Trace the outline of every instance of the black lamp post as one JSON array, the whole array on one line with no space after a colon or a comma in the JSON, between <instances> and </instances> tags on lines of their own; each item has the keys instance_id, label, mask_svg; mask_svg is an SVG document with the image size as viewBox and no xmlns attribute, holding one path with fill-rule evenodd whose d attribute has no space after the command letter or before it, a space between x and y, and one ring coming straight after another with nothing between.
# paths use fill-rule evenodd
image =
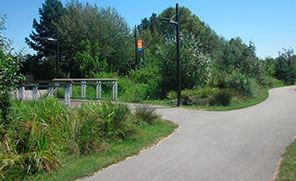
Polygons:
<instances>
[{"instance_id":1,"label":"black lamp post","mask_svg":"<svg viewBox=\"0 0 296 181\"><path fill-rule=\"evenodd\" d=\"M40 37L41 40L48 42L52 42L56 43L56 47L57 45L56 50L56 76L58 75L58 71L59 67L58 69L59 63L59 42L57 38L47 37Z\"/></svg>"},{"instance_id":2,"label":"black lamp post","mask_svg":"<svg viewBox=\"0 0 296 181\"><path fill-rule=\"evenodd\" d=\"M162 18L162 20L166 20L167 21L171 24L175 25L176 29L176 43L177 67L176 66L177 72L177 106L180 106L181 104L181 70L180 65L181 67L180 58L180 25L179 12L178 3L176 3L176 15L170 18ZM172 19L176 18L176 20L175 21Z\"/></svg>"}]
</instances>

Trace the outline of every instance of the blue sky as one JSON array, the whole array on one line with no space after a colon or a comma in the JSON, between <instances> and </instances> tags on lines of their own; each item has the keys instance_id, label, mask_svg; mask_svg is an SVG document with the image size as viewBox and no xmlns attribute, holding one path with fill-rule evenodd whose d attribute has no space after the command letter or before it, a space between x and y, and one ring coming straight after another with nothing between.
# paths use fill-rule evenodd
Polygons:
<instances>
[{"instance_id":1,"label":"blue sky","mask_svg":"<svg viewBox=\"0 0 296 181\"><path fill-rule=\"evenodd\" d=\"M247 43L251 41L255 42L257 49L257 55L261 57L271 56L275 57L282 48L292 48L296 49L296 24L295 20L296 14L296 0L216 0L182 0L176 1L168 0L103 0L81 0L81 2L88 2L92 4L96 4L102 7L110 6L116 8L121 15L126 19L130 27L140 23L141 19L145 17L149 17L153 12L159 13L164 9L170 6L174 6L176 2L183 6L188 7L193 13L197 15L219 34L228 39L239 36ZM41 6L43 0L0 0L0 14L7 14L7 21L5 35L13 41L13 47L17 50L23 48L28 52L32 52L25 43L24 38L28 36L32 30L32 22L33 18L38 18L38 10ZM62 0L64 4L68 0Z\"/></svg>"}]
</instances>

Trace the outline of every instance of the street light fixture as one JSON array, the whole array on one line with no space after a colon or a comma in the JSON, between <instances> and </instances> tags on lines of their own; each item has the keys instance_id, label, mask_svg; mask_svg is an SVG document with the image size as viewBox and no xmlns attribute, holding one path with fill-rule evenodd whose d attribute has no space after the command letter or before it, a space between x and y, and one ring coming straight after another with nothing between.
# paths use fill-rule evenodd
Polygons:
<instances>
[{"instance_id":1,"label":"street light fixture","mask_svg":"<svg viewBox=\"0 0 296 181\"><path fill-rule=\"evenodd\" d=\"M180 106L181 104L181 76L180 59L180 25L179 12L178 3L176 3L176 15L175 15L169 19L170 18L161 18L161 20L164 20L169 22L169 23L174 25L176 29L176 43L177 67L177 85L177 106ZM173 20L174 18L176 19L175 21Z\"/></svg>"}]
</instances>

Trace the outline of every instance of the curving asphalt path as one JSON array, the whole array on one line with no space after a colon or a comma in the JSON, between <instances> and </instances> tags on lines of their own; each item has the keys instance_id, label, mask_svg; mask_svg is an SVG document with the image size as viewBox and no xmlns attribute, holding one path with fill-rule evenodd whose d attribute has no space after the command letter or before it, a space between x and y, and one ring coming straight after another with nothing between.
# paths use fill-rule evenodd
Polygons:
<instances>
[{"instance_id":1,"label":"curving asphalt path","mask_svg":"<svg viewBox=\"0 0 296 181\"><path fill-rule=\"evenodd\" d=\"M143 152L136 156L107 168L90 177L81 180L124 181L150 181L157 180L161 181L188 180L223 181L238 181L242 180L255 181L270 181L275 170L277 162L285 148L296 134L296 87L285 87L269 90L270 95L268 99L260 104L246 109L223 112L212 112L175 108L168 108L158 109L165 119L171 120L177 123L179 127L173 135L159 145Z\"/></svg>"}]
</instances>

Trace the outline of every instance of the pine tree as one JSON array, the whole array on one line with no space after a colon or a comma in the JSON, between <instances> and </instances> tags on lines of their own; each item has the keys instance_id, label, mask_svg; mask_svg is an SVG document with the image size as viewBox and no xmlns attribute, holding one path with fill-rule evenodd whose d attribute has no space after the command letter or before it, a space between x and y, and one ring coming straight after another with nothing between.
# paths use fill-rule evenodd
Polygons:
<instances>
[{"instance_id":1,"label":"pine tree","mask_svg":"<svg viewBox=\"0 0 296 181\"><path fill-rule=\"evenodd\" d=\"M56 47L52 45L52 44L41 39L39 38L42 37L49 37L56 38L57 34L57 31L56 24L64 13L64 9L62 3L58 0L44 0L46 1L42 4L42 8L39 9L39 13L40 17L39 23L34 17L33 23L33 27L35 30L30 34L28 38L26 38L26 42L30 47L36 51L37 51L37 55L39 59L46 57L50 57L49 56L54 54L56 50Z\"/></svg>"}]
</instances>

